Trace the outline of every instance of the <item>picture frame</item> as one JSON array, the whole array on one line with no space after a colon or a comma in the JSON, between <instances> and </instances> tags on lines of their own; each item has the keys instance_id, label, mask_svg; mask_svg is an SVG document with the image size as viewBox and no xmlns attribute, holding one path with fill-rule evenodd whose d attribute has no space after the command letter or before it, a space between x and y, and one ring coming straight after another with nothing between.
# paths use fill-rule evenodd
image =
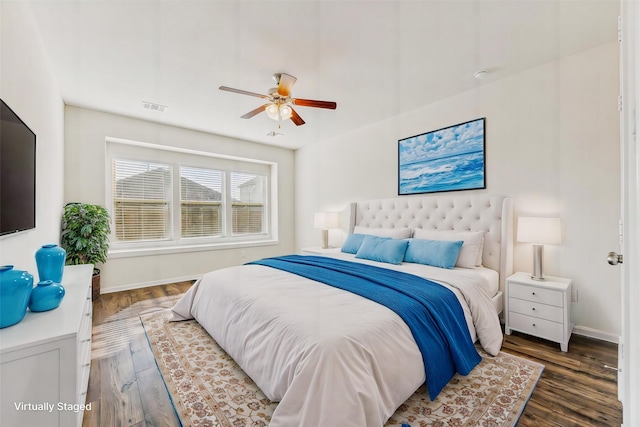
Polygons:
<instances>
[{"instance_id":1,"label":"picture frame","mask_svg":"<svg viewBox=\"0 0 640 427\"><path fill-rule=\"evenodd\" d=\"M398 140L398 195L404 195L466 190L485 189L486 185L485 171L486 163L485 149L486 141L486 118L480 118Z\"/></svg>"}]
</instances>

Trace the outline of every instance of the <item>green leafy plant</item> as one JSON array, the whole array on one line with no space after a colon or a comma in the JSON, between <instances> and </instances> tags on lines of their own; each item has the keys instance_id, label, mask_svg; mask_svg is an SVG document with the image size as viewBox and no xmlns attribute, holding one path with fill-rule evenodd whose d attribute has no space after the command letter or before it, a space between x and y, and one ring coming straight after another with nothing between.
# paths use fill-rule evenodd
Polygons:
<instances>
[{"instance_id":1,"label":"green leafy plant","mask_svg":"<svg viewBox=\"0 0 640 427\"><path fill-rule=\"evenodd\" d=\"M81 203L69 203L64 208L62 224L61 246L67 251L66 260L66 265L106 263L109 245L110 223L110 217L108 212L103 206Z\"/></svg>"}]
</instances>

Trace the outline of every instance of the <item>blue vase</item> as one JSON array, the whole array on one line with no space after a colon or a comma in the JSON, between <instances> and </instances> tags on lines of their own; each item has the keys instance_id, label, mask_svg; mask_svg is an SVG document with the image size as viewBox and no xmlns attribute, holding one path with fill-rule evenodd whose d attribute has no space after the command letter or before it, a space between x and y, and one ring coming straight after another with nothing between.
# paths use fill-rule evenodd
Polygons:
<instances>
[{"instance_id":1,"label":"blue vase","mask_svg":"<svg viewBox=\"0 0 640 427\"><path fill-rule=\"evenodd\" d=\"M46 244L37 250L35 256L39 277L39 281L50 280L57 283L62 283L62 279L66 256L66 251L62 248L55 244Z\"/></svg>"},{"instance_id":2,"label":"blue vase","mask_svg":"<svg viewBox=\"0 0 640 427\"><path fill-rule=\"evenodd\" d=\"M60 304L65 294L65 288L60 284L47 279L43 281L40 281L31 293L29 304L29 309L33 312L41 312L51 310L57 308Z\"/></svg>"},{"instance_id":3,"label":"blue vase","mask_svg":"<svg viewBox=\"0 0 640 427\"><path fill-rule=\"evenodd\" d=\"M0 328L4 328L18 323L24 318L33 287L33 276L26 271L14 270L12 265L0 266Z\"/></svg>"}]
</instances>

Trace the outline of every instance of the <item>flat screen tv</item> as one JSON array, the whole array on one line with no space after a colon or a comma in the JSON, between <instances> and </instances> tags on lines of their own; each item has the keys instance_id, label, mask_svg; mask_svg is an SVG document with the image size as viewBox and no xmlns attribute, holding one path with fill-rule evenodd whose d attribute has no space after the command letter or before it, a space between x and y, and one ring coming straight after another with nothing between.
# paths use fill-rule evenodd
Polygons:
<instances>
[{"instance_id":1,"label":"flat screen tv","mask_svg":"<svg viewBox=\"0 0 640 427\"><path fill-rule=\"evenodd\" d=\"M0 99L0 235L5 235L35 228L36 224L35 218L36 158L36 136L22 120Z\"/></svg>"}]
</instances>

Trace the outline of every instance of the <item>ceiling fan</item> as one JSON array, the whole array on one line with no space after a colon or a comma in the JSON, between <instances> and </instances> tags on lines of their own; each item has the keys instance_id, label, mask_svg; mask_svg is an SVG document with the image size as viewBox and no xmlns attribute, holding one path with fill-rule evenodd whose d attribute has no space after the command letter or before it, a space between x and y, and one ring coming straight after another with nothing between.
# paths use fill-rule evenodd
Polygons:
<instances>
[{"instance_id":1,"label":"ceiling fan","mask_svg":"<svg viewBox=\"0 0 640 427\"><path fill-rule=\"evenodd\" d=\"M241 118L248 119L264 111L271 119L279 121L290 119L297 127L306 123L293 108L293 105L300 106L330 109L336 109L337 104L334 102L295 98L291 98L291 89L297 80L297 78L285 73L277 73L272 76L278 87L271 88L266 95L233 88L225 86L219 86L220 90L252 96L264 99L269 102L241 116Z\"/></svg>"}]
</instances>

